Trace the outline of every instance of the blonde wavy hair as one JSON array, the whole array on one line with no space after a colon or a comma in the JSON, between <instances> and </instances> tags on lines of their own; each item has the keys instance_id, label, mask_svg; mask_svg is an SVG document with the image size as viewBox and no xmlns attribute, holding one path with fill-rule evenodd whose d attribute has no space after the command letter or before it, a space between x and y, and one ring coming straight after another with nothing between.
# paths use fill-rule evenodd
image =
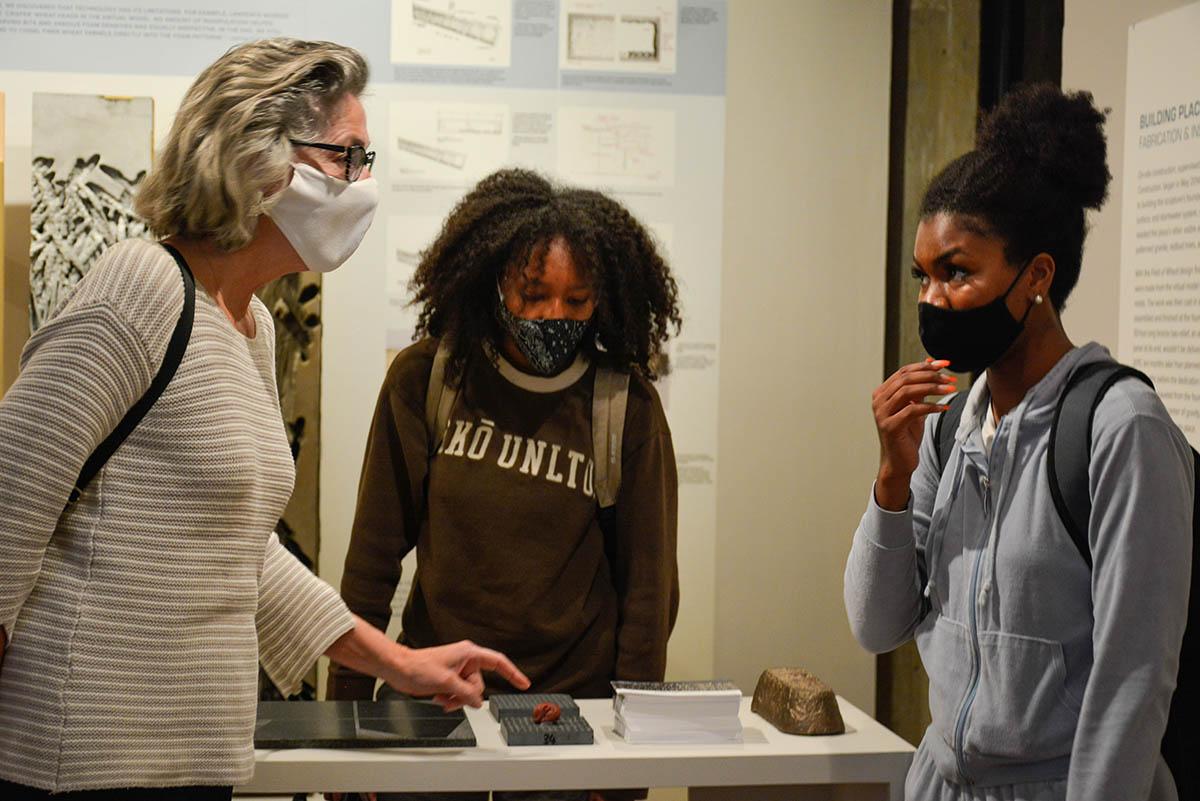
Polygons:
<instances>
[{"instance_id":1,"label":"blonde wavy hair","mask_svg":"<svg viewBox=\"0 0 1200 801\"><path fill-rule=\"evenodd\" d=\"M259 216L268 210L288 179L293 152L289 139L316 141L329 126L331 111L345 95L361 96L369 79L365 58L354 49L328 42L275 38L244 44L231 49L199 75L186 94L154 166L135 198L135 209L156 235L208 238L224 250L236 250L251 242Z\"/></svg>"}]
</instances>

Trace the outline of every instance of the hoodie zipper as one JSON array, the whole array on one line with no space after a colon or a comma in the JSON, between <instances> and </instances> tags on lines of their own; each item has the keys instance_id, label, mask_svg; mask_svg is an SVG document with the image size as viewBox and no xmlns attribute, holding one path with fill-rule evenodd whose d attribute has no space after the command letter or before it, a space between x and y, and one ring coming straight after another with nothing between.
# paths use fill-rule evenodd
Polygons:
<instances>
[{"instance_id":1,"label":"hoodie zipper","mask_svg":"<svg viewBox=\"0 0 1200 801\"><path fill-rule=\"evenodd\" d=\"M964 784L970 785L975 782L966 768L964 749L965 729L967 718L978 691L981 674L981 655L978 637L977 604L979 576L982 563L987 550L985 546L977 556L974 562L970 586L968 623L972 649L972 668L971 679L967 693L961 705L956 726L954 748L958 771ZM985 476L980 480L983 492L984 516L987 530L991 528L991 500L990 479Z\"/></svg>"}]
</instances>

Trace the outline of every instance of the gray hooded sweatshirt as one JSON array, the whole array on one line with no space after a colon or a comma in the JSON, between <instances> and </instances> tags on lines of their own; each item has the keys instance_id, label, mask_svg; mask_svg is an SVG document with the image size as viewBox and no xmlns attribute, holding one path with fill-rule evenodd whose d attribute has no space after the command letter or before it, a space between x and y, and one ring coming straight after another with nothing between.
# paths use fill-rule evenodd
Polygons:
<instances>
[{"instance_id":1,"label":"gray hooded sweatshirt","mask_svg":"<svg viewBox=\"0 0 1200 801\"><path fill-rule=\"evenodd\" d=\"M845 574L844 599L853 633L865 649L881 654L915 637L930 679L929 700L932 722L920 747L943 781L980 787L1066 780L1065 798L1075 801L1159 799L1175 801L1175 785L1159 752L1177 672L1191 575L1193 463L1189 445L1152 389L1135 380L1123 380L1110 389L1096 411L1090 461L1091 516L1088 534L1094 566L1089 570L1059 519L1049 491L1046 454L1056 402L1069 375L1079 365L1111 357L1095 343L1071 351L1001 420L989 455L981 442L981 422L991 400L984 378L972 388L948 463L938 477L933 415L927 419L908 509L889 513L871 499L855 535Z\"/></svg>"}]
</instances>

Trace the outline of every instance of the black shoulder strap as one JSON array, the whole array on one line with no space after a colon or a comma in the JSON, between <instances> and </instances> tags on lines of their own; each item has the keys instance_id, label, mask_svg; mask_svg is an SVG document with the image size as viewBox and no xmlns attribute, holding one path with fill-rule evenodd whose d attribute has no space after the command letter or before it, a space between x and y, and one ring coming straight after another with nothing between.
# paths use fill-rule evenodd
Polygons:
<instances>
[{"instance_id":1,"label":"black shoulder strap","mask_svg":"<svg viewBox=\"0 0 1200 801\"><path fill-rule=\"evenodd\" d=\"M96 449L84 464L74 487L70 494L68 504L76 503L91 481L154 405L176 373L189 343L194 319L195 289L194 278L182 254L171 246L164 243L163 247L174 257L182 276L185 290L183 308L168 345L163 363L143 396L133 405L111 433Z\"/></svg>"},{"instance_id":2,"label":"black shoulder strap","mask_svg":"<svg viewBox=\"0 0 1200 801\"><path fill-rule=\"evenodd\" d=\"M1102 361L1087 364L1075 370L1068 379L1057 404L1053 420L1047 457L1050 492L1058 514L1081 556L1090 568L1092 563L1088 533L1091 506L1089 468L1095 410L1110 387L1124 378L1137 378L1153 388L1153 383L1144 373L1112 361Z\"/></svg>"},{"instance_id":3,"label":"black shoulder strap","mask_svg":"<svg viewBox=\"0 0 1200 801\"><path fill-rule=\"evenodd\" d=\"M937 454L938 458L937 469L939 476L942 474L953 447L969 393L964 391L953 396L947 405L947 410L940 414L935 424L934 435Z\"/></svg>"}]
</instances>

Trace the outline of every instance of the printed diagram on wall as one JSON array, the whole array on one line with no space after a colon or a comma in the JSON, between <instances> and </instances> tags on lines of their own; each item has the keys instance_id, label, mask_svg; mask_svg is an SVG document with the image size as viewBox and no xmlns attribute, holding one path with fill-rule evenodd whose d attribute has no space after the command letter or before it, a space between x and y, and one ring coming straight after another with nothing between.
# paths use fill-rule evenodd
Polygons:
<instances>
[{"instance_id":1,"label":"printed diagram on wall","mask_svg":"<svg viewBox=\"0 0 1200 801\"><path fill-rule=\"evenodd\" d=\"M559 110L558 139L558 170L563 177L571 182L603 188L664 188L674 185L675 139L675 115L673 110L647 109L610 109L586 107L564 107Z\"/></svg>"},{"instance_id":2,"label":"printed diagram on wall","mask_svg":"<svg viewBox=\"0 0 1200 801\"><path fill-rule=\"evenodd\" d=\"M30 329L36 330L109 246L123 239L148 236L145 225L132 214L132 196L151 166L153 137L153 99L41 93L33 93L31 233L30 258Z\"/></svg>"},{"instance_id":3,"label":"printed diagram on wall","mask_svg":"<svg viewBox=\"0 0 1200 801\"><path fill-rule=\"evenodd\" d=\"M409 283L420 261L422 252L431 245L442 225L442 218L434 215L397 215L388 218L386 271L387 315L386 338L387 360L389 364L397 353L412 344L419 310L410 306Z\"/></svg>"},{"instance_id":4,"label":"printed diagram on wall","mask_svg":"<svg viewBox=\"0 0 1200 801\"><path fill-rule=\"evenodd\" d=\"M415 101L399 101L391 104L391 176L394 181L468 186L503 166L509 159L511 141L509 108L503 104L457 104Z\"/></svg>"},{"instance_id":5,"label":"printed diagram on wall","mask_svg":"<svg viewBox=\"0 0 1200 801\"><path fill-rule=\"evenodd\" d=\"M392 0L391 62L407 64L452 65L507 68L511 61L512 17L512 0Z\"/></svg>"},{"instance_id":6,"label":"printed diagram on wall","mask_svg":"<svg viewBox=\"0 0 1200 801\"><path fill-rule=\"evenodd\" d=\"M656 73L674 73L676 69L677 17L676 3L663 0L563 0L560 7L559 69Z\"/></svg>"}]
</instances>

